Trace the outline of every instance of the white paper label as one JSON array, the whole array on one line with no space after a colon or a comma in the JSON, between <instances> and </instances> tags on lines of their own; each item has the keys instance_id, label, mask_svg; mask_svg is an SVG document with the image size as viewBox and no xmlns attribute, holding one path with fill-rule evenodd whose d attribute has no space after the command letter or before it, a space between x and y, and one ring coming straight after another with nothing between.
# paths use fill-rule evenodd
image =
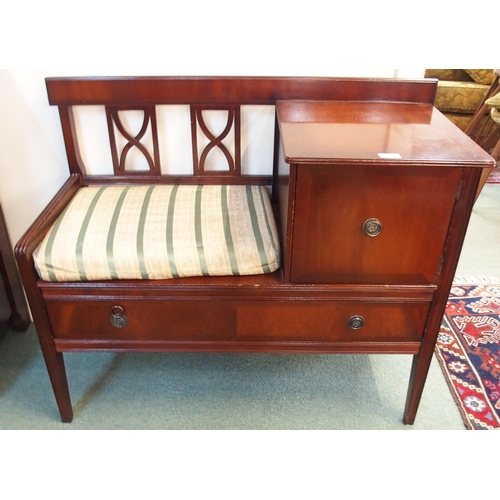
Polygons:
<instances>
[{"instance_id":1,"label":"white paper label","mask_svg":"<svg viewBox=\"0 0 500 500\"><path fill-rule=\"evenodd\" d=\"M384 159L400 159L402 158L400 154L398 153L378 153L379 158Z\"/></svg>"}]
</instances>

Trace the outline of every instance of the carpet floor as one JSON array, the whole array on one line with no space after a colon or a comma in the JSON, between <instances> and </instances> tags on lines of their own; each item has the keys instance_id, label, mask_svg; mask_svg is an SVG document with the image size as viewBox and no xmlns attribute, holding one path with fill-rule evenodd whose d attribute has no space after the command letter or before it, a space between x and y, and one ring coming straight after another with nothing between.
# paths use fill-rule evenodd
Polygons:
<instances>
[{"instance_id":1,"label":"carpet floor","mask_svg":"<svg viewBox=\"0 0 500 500\"><path fill-rule=\"evenodd\" d=\"M487 183L492 184L500 184L500 164L497 163L497 164L492 170L487 180Z\"/></svg>"}]
</instances>

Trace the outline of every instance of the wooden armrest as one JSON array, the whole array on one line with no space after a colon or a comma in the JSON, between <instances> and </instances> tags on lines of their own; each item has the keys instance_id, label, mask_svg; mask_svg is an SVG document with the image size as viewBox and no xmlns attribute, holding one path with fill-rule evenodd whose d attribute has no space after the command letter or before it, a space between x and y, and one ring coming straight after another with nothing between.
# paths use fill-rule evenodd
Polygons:
<instances>
[{"instance_id":1,"label":"wooden armrest","mask_svg":"<svg viewBox=\"0 0 500 500\"><path fill-rule=\"evenodd\" d=\"M15 257L21 267L22 262L31 261L33 252L42 240L47 232L79 189L83 186L83 180L81 174L72 174L66 182L39 216L21 238L15 247Z\"/></svg>"}]
</instances>

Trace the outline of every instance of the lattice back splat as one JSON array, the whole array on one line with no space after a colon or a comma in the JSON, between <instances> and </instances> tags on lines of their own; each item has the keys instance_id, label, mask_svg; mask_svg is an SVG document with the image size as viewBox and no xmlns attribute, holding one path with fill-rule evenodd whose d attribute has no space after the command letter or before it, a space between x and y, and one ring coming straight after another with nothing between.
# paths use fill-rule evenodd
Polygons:
<instances>
[{"instance_id":1,"label":"lattice back splat","mask_svg":"<svg viewBox=\"0 0 500 500\"><path fill-rule=\"evenodd\" d=\"M161 175L161 171L158 140L157 124L155 106L134 107L106 106L106 112L112 157L114 171L115 175L134 174L140 174ZM144 115L142 124L139 131L135 136L128 131L125 126L120 117L119 111L142 111ZM129 153L133 148L137 148L145 158L149 167L149 171L140 170L136 171L126 168L127 164L127 157ZM144 138L149 128L152 137L153 151L149 151L145 144L141 142ZM127 142L121 151L118 150L118 142L115 133L115 128Z\"/></svg>"},{"instance_id":2,"label":"lattice back splat","mask_svg":"<svg viewBox=\"0 0 500 500\"><path fill-rule=\"evenodd\" d=\"M190 105L191 115L192 146L193 156L193 163L194 175L199 176L214 174L220 175L237 176L241 176L241 157L240 106L200 106ZM217 136L214 135L207 125L202 112L209 110L227 111L227 122L222 132ZM224 155L227 161L228 167L227 171L215 170L217 171L211 171L206 168L207 164L206 160L209 154L214 148L218 148ZM223 142L225 138L227 138L234 126L234 159L231 153ZM198 142L198 126L209 141L200 154Z\"/></svg>"}]
</instances>

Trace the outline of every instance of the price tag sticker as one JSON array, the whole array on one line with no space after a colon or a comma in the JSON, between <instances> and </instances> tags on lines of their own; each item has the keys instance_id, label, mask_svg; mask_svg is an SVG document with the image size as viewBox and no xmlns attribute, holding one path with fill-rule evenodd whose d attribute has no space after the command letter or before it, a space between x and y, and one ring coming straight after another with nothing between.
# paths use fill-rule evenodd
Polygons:
<instances>
[{"instance_id":1,"label":"price tag sticker","mask_svg":"<svg viewBox=\"0 0 500 500\"><path fill-rule=\"evenodd\" d=\"M402 159L402 156L398 153L378 153L379 158L384 159Z\"/></svg>"}]
</instances>

